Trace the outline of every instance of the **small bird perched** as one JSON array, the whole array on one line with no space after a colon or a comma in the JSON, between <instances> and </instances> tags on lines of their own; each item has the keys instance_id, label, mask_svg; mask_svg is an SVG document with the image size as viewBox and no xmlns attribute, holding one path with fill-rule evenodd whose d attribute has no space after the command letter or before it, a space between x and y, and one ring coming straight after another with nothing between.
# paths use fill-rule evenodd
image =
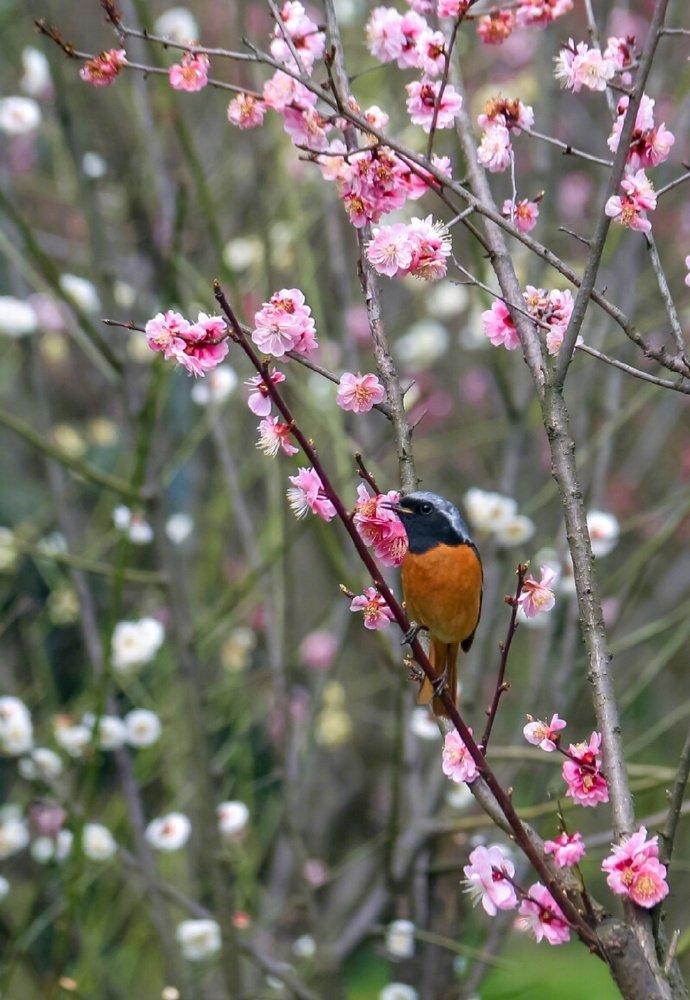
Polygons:
<instances>
[{"instance_id":1,"label":"small bird perched","mask_svg":"<svg viewBox=\"0 0 690 1000\"><path fill-rule=\"evenodd\" d=\"M427 704L433 699L433 710L438 716L448 714L440 698L434 697L446 682L453 701L457 699L457 658L459 645L466 653L471 648L481 611L483 583L483 570L478 550L458 509L448 500L432 492L418 491L405 495L399 503L390 505L398 514L407 532L409 547L402 563L402 587L408 615L414 622L413 635L421 628L430 632L429 658L436 673L436 681L433 685L428 678L424 679L418 697L418 704Z\"/></svg>"}]
</instances>

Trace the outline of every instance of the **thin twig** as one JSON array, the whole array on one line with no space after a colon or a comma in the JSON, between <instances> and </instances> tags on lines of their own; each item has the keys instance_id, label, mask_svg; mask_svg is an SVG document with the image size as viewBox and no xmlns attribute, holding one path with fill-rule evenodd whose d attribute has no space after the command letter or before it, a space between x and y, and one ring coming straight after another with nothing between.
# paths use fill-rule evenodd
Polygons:
<instances>
[{"instance_id":1,"label":"thin twig","mask_svg":"<svg viewBox=\"0 0 690 1000\"><path fill-rule=\"evenodd\" d=\"M598 350L586 344L576 344L576 350L587 354L634 377L656 385L660 387L670 389L685 394L690 394L690 382L681 380L675 381L665 379L643 371L609 356Z\"/></svg>"},{"instance_id":2,"label":"thin twig","mask_svg":"<svg viewBox=\"0 0 690 1000\"><path fill-rule=\"evenodd\" d=\"M500 645L500 659L495 688L492 700L487 712L487 721L479 745L484 754L488 748L488 744L499 706L501 695L510 687L505 681L505 675L512 642L519 625L518 620L519 602L526 576L528 567L521 563L517 568L517 582L514 596L505 600L511 604L511 613L505 640Z\"/></svg>"}]
</instances>

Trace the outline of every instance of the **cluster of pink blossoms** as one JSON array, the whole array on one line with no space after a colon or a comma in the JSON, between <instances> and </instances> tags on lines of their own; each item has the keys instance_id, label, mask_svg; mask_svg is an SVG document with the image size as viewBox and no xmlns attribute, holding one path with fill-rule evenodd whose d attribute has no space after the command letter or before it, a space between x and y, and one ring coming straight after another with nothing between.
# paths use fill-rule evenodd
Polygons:
<instances>
[{"instance_id":1,"label":"cluster of pink blossoms","mask_svg":"<svg viewBox=\"0 0 690 1000\"><path fill-rule=\"evenodd\" d=\"M353 521L363 541L374 550L376 557L386 566L399 566L407 550L407 534L401 521L388 505L398 503L400 499L400 492L392 490L385 494L371 495L365 484L361 483L358 487Z\"/></svg>"},{"instance_id":2,"label":"cluster of pink blossoms","mask_svg":"<svg viewBox=\"0 0 690 1000\"><path fill-rule=\"evenodd\" d=\"M125 49L112 49L103 52L86 62L81 69L79 74L82 80L94 86L103 87L111 85L115 80L121 69L127 63Z\"/></svg>"},{"instance_id":3,"label":"cluster of pink blossoms","mask_svg":"<svg viewBox=\"0 0 690 1000\"><path fill-rule=\"evenodd\" d=\"M513 156L511 133L518 135L525 128L529 129L534 123L534 113L532 107L524 104L518 99L505 98L499 95L486 103L484 110L478 117L478 123L483 132L478 151L478 159L491 172L503 172L509 167Z\"/></svg>"},{"instance_id":4,"label":"cluster of pink blossoms","mask_svg":"<svg viewBox=\"0 0 690 1000\"><path fill-rule=\"evenodd\" d=\"M184 53L179 63L174 64L169 68L168 75L171 87L176 90L186 92L197 92L207 87L210 61L207 55L203 53L195 53L190 51Z\"/></svg>"},{"instance_id":5,"label":"cluster of pink blossoms","mask_svg":"<svg viewBox=\"0 0 690 1000\"><path fill-rule=\"evenodd\" d=\"M152 350L163 352L165 359L173 359L194 376L202 376L222 362L229 350L227 339L227 326L222 317L199 313L197 323L190 323L180 313L170 310L164 313L160 313L146 323L145 332L148 345Z\"/></svg>"},{"instance_id":6,"label":"cluster of pink blossoms","mask_svg":"<svg viewBox=\"0 0 690 1000\"><path fill-rule=\"evenodd\" d=\"M607 215L627 228L649 233L651 225L646 213L655 209L657 201L653 186L644 170L658 166L666 160L675 141L674 135L663 123L656 125L654 117L655 101L643 94L638 110L627 159L626 173L621 183L621 193L608 199L605 210ZM617 107L617 117L607 145L615 153L618 149L621 133L629 101L625 94L619 101Z\"/></svg>"},{"instance_id":7,"label":"cluster of pink blossoms","mask_svg":"<svg viewBox=\"0 0 690 1000\"><path fill-rule=\"evenodd\" d=\"M369 412L373 406L382 402L385 397L385 389L376 375L372 373L365 374L345 372L340 376L336 397L337 404L342 410L358 413Z\"/></svg>"},{"instance_id":8,"label":"cluster of pink blossoms","mask_svg":"<svg viewBox=\"0 0 690 1000\"><path fill-rule=\"evenodd\" d=\"M289 350L302 354L307 354L318 348L314 321L311 315L311 309L306 303L304 294L297 288L279 290L270 298L254 316L254 329L252 333L252 340L263 353L277 357L283 357Z\"/></svg>"},{"instance_id":9,"label":"cluster of pink blossoms","mask_svg":"<svg viewBox=\"0 0 690 1000\"><path fill-rule=\"evenodd\" d=\"M602 763L601 754L602 735L593 731L588 742L570 744L567 758L563 764L562 775L567 787L566 795L584 807L594 807L609 800L609 794L607 781L601 770Z\"/></svg>"},{"instance_id":10,"label":"cluster of pink blossoms","mask_svg":"<svg viewBox=\"0 0 690 1000\"><path fill-rule=\"evenodd\" d=\"M296 51L303 69L309 74L313 71L314 63L322 58L325 50L325 34L319 30L318 26L307 14L302 4L296 0L287 0L279 12L281 23L275 26L270 47L272 56L295 72L299 69L285 37L288 35Z\"/></svg>"},{"instance_id":11,"label":"cluster of pink blossoms","mask_svg":"<svg viewBox=\"0 0 690 1000\"><path fill-rule=\"evenodd\" d=\"M604 91L618 69L614 58L607 58L598 47L590 47L583 41L576 45L572 38L555 59L555 78L560 80L563 87L578 93L584 87L593 91Z\"/></svg>"},{"instance_id":12,"label":"cluster of pink blossoms","mask_svg":"<svg viewBox=\"0 0 690 1000\"><path fill-rule=\"evenodd\" d=\"M561 347L574 305L572 294L569 290L555 290L548 291L528 285L523 295L529 313L542 324L548 327L545 338L547 350L550 355L556 355ZM517 330L506 304L501 300L495 300L489 310L483 312L481 317L483 332L494 346L503 346L508 350L515 350L520 344Z\"/></svg>"},{"instance_id":13,"label":"cluster of pink blossoms","mask_svg":"<svg viewBox=\"0 0 690 1000\"><path fill-rule=\"evenodd\" d=\"M297 518L302 518L310 511L327 522L333 519L336 515L336 510L330 499L325 495L322 482L318 473L312 468L299 468L297 475L288 477L292 485L287 491L288 502L293 512Z\"/></svg>"},{"instance_id":14,"label":"cluster of pink blossoms","mask_svg":"<svg viewBox=\"0 0 690 1000\"><path fill-rule=\"evenodd\" d=\"M444 224L433 220L431 215L424 219L414 218L409 224L397 223L375 229L366 249L368 259L376 271L389 277L411 275L428 280L438 280L446 274L448 258L452 249L450 234Z\"/></svg>"},{"instance_id":15,"label":"cluster of pink blossoms","mask_svg":"<svg viewBox=\"0 0 690 1000\"><path fill-rule=\"evenodd\" d=\"M488 847L479 846L470 853L468 865L464 866L465 883L466 889L475 903L480 902L488 915L495 916L499 910L515 910L520 899L518 926L531 930L537 942L546 939L550 945L559 945L569 940L570 930L562 911L546 887L539 882L535 883L526 891L516 887L513 881L515 872L513 863L504 854L499 845L492 845Z\"/></svg>"},{"instance_id":16,"label":"cluster of pink blossoms","mask_svg":"<svg viewBox=\"0 0 690 1000\"><path fill-rule=\"evenodd\" d=\"M612 846L612 854L602 861L602 869L607 875L607 884L615 894L624 895L643 908L651 908L663 900L668 893L669 889L666 880L667 869L658 859L659 852L657 835L647 840L647 829L642 825L637 832L630 836L622 839L620 843Z\"/></svg>"},{"instance_id":17,"label":"cluster of pink blossoms","mask_svg":"<svg viewBox=\"0 0 690 1000\"><path fill-rule=\"evenodd\" d=\"M553 856L556 865L560 868L570 867L578 863L586 853L586 849L582 835L578 832L570 834L563 830L554 840L544 840L544 852Z\"/></svg>"},{"instance_id":18,"label":"cluster of pink blossoms","mask_svg":"<svg viewBox=\"0 0 690 1000\"><path fill-rule=\"evenodd\" d=\"M350 610L354 612L362 612L364 627L370 630L379 630L388 626L393 619L393 615L382 596L374 587L370 586L366 588L362 594L354 597L350 605Z\"/></svg>"}]
</instances>

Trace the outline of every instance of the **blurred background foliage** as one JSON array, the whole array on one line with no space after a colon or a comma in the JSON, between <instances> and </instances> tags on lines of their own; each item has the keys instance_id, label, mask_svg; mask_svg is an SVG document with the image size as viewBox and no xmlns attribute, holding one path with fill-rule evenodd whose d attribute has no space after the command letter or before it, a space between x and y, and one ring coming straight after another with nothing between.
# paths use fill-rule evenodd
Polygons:
<instances>
[{"instance_id":1,"label":"blurred background foliage","mask_svg":"<svg viewBox=\"0 0 690 1000\"><path fill-rule=\"evenodd\" d=\"M511 933L499 948L488 921L459 892L459 876L471 844L494 837L470 797L441 778L438 742L414 708L396 636L366 634L338 590L340 582L359 592L365 580L337 525L293 521L284 500L288 463L254 451L256 418L246 409L245 362L231 353L222 376L199 383L155 363L138 335L101 325L102 316L142 324L161 308L212 311L211 278L220 277L245 319L280 286L302 288L317 320L321 363L335 370L373 370L374 362L356 272L355 237L332 190L313 165L300 160L274 117L250 134L228 126L224 93L174 94L163 80L127 73L104 92L83 85L73 64L32 30L32 17L52 19L79 48L96 52L114 43L96 4L53 0L0 1L0 97L27 92L27 47L39 48L49 60L49 80L37 94L41 123L27 135L0 134L0 293L32 302L39 319L29 337L0 336L0 408L31 425L43 443L126 482L143 450L144 483L160 489L147 511L155 541L133 546L112 522L118 499L106 486L60 472L29 442L3 429L0 522L4 527L0 584L0 693L20 696L32 710L37 743L55 748L53 719L94 711L103 687L85 641L83 611L72 568L84 570L102 636L120 619L158 618L166 627L166 641L153 663L113 685L113 703L121 715L134 705L154 710L164 723L160 741L130 757L146 820L172 810L195 814L201 797L245 802L251 815L247 832L218 855L235 911L246 912L272 957L292 964L320 995L370 1000L392 980L418 983L421 997L441 996L454 976L462 994L494 998L535 997L545 991L576 1000L616 996L605 968L576 945L554 951ZM654 828L688 723L687 638L690 631L690 444L685 397L637 382L578 354L567 391L588 505L618 519L621 541L598 563L638 815ZM517 560L547 558L564 564L563 528L538 411L520 356L489 347L478 322L487 297L449 279L438 285L383 281L384 320L409 396L418 471L425 486L460 501L471 486L513 497L535 532L511 547L479 533L486 574L484 616L476 644L462 669L464 710L477 729L491 688ZM82 856L42 865L25 852L0 863L11 887L0 908L3 995L30 1000L73 992L82 997L158 997L169 979L164 951L153 929L146 880L118 860L99 866ZM561 783L557 761L531 753L520 738L524 717L560 711L574 741L595 728L576 608L565 570L555 613L516 637L493 755L523 814L551 836ZM519 31L499 49L480 46L470 28L460 41L474 115L497 90L534 104L537 129L603 155L608 126L605 102L559 92L551 62L564 36L587 37L580 3L549 32ZM379 413L353 418L335 407L333 385L290 364L289 398L349 501L355 498L357 450L385 489L398 485L392 433ZM598 169L524 136L516 142L519 194L545 193L536 235L578 270L585 248L558 226L590 233L603 195ZM69 823L97 819L131 850L133 837L121 771L107 752L73 759L62 752ZM638 234L613 229L599 282L652 340L667 328L663 305ZM355 92L363 108L375 102L391 115L391 133L420 148L400 95L409 74L375 66L362 41L369 8L357 0L337 0ZM660 185L676 176L688 151L690 71L685 43L667 39L647 89L676 138L672 159L654 175ZM245 34L263 44L271 27L268 10L259 2L198 0L190 8L206 44L239 48ZM663 198L653 227L684 324L689 316L682 261L690 249L690 202L683 184ZM161 878L194 899L217 905L203 862L205 843L195 823L189 849L154 859ZM582 868L594 892L606 896L598 866L610 840L608 812L605 807L566 815L592 841ZM680 930L684 969L690 839L683 823L674 860L668 926ZM606 0L594 6L603 34L643 33L651 3ZM421 931L414 959L395 961L383 947L381 927L395 917L409 917ZM48 792L18 776L15 758L0 759L2 799L25 810ZM589 312L586 341L630 362L632 347L602 313ZM221 996L216 964L186 963L177 985L191 996ZM552 288L559 277L513 245L521 282ZM490 283L488 264L462 231L455 231L455 256ZM216 61L213 73L238 84L260 87L262 70ZM128 23L152 24L166 5L126 0L121 8ZM315 630L328 632L334 647L321 663L302 643ZM437 146L463 175L457 140L442 132ZM251 996L274 996L278 986L248 972ZM317 940L316 956L294 955L294 942L305 934ZM192 529L181 543L167 519L182 512ZM91 344L102 341L125 373L121 379ZM499 202L510 194L508 177L493 179ZM72 525L68 556L53 535ZM684 23L684 3L676 0L668 23ZM417 214L444 214L428 195ZM127 51L149 62L154 50L132 44ZM64 283L65 273L87 279L87 289ZM174 925L185 908L168 899Z\"/></svg>"}]
</instances>

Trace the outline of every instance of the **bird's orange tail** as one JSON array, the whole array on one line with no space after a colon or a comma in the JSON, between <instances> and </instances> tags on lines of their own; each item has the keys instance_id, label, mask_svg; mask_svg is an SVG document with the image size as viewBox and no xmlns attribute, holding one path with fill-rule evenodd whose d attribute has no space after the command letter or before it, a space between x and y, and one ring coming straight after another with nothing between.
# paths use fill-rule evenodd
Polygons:
<instances>
[{"instance_id":1,"label":"bird's orange tail","mask_svg":"<svg viewBox=\"0 0 690 1000\"><path fill-rule=\"evenodd\" d=\"M445 643L432 637L429 648L429 658L437 677L440 677L445 668L447 672L447 688L454 702L457 700L457 659L459 643ZM417 704L426 705L433 699L432 709L436 715L447 717L448 713L440 697L434 697L433 687L429 679L425 678L420 689L417 699Z\"/></svg>"}]
</instances>

